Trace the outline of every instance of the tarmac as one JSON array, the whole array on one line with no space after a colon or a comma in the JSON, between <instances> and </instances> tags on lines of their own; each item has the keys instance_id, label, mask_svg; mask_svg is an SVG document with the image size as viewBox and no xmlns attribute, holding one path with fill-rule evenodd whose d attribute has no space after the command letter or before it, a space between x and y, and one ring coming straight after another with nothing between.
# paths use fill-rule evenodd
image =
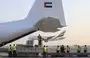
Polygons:
<instances>
[{"instance_id":1,"label":"tarmac","mask_svg":"<svg viewBox=\"0 0 90 58\"><path fill-rule=\"evenodd\" d=\"M1 56L0 58L44 58L42 57L11 57L5 56ZM48 58L90 58L90 57L45 57Z\"/></svg>"},{"instance_id":2,"label":"tarmac","mask_svg":"<svg viewBox=\"0 0 90 58\"><path fill-rule=\"evenodd\" d=\"M38 56L38 57L35 56L34 57L30 56L31 55L31 51L34 54L34 51L36 53L36 52L42 52L43 51L42 48L37 47L36 49L35 47L30 47L26 45L19 45L17 46L17 51L18 52L17 55L24 55L19 57L8 57L8 53L6 53L7 52L7 49L4 49L4 48L0 48L0 58L44 58L42 56ZM71 46L71 55L75 55L73 57L71 56L70 57L66 56L65 57L56 57L56 56L52 57L50 56L52 54L52 55L58 55L56 54L56 48L57 46L50 46L50 47L48 47L49 57L46 57L46 58L90 58L90 46L88 46L88 53L87 54L89 54L89 57L78 57L78 56L76 56L76 55L79 55L76 53L77 52L77 47L73 47L73 46ZM81 55L83 55L83 47L82 47L82 51L81 52L82 54ZM26 55L27 57L25 57ZM64 54L67 55L67 54ZM28 55L30 55L28 56ZM19 53L20 52L20 53ZM35 54L36 55L36 54Z\"/></svg>"}]
</instances>

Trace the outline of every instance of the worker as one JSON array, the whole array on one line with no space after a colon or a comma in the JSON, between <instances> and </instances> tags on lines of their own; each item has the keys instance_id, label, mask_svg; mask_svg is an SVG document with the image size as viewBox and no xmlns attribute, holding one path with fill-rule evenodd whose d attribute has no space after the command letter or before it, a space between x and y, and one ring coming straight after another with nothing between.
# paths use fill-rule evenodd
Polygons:
<instances>
[{"instance_id":1,"label":"worker","mask_svg":"<svg viewBox=\"0 0 90 58\"><path fill-rule=\"evenodd\" d=\"M56 52L59 53L60 47L59 49L59 45L58 47L57 45Z\"/></svg>"},{"instance_id":2,"label":"worker","mask_svg":"<svg viewBox=\"0 0 90 58\"><path fill-rule=\"evenodd\" d=\"M84 53L87 53L87 45L84 45ZM89 55L85 54L84 57L87 57Z\"/></svg>"},{"instance_id":3,"label":"worker","mask_svg":"<svg viewBox=\"0 0 90 58\"><path fill-rule=\"evenodd\" d=\"M12 49L12 45L10 44L8 48L8 51L9 57L12 57L13 54Z\"/></svg>"},{"instance_id":4,"label":"worker","mask_svg":"<svg viewBox=\"0 0 90 58\"><path fill-rule=\"evenodd\" d=\"M41 48L42 44L42 38L39 33L38 38L38 46L40 46Z\"/></svg>"},{"instance_id":5,"label":"worker","mask_svg":"<svg viewBox=\"0 0 90 58\"><path fill-rule=\"evenodd\" d=\"M65 48L63 44L60 48L60 52L63 53L65 53Z\"/></svg>"},{"instance_id":6,"label":"worker","mask_svg":"<svg viewBox=\"0 0 90 58\"><path fill-rule=\"evenodd\" d=\"M46 46L46 56L48 56L48 46Z\"/></svg>"},{"instance_id":7,"label":"worker","mask_svg":"<svg viewBox=\"0 0 90 58\"><path fill-rule=\"evenodd\" d=\"M44 44L43 51L43 58L46 58L46 46Z\"/></svg>"},{"instance_id":8,"label":"worker","mask_svg":"<svg viewBox=\"0 0 90 58\"><path fill-rule=\"evenodd\" d=\"M81 53L81 48L78 44L77 51L77 53ZM81 54L77 54L78 58L79 57L83 56Z\"/></svg>"},{"instance_id":9,"label":"worker","mask_svg":"<svg viewBox=\"0 0 90 58\"><path fill-rule=\"evenodd\" d=\"M88 52L87 51L87 45L84 45L84 53Z\"/></svg>"},{"instance_id":10,"label":"worker","mask_svg":"<svg viewBox=\"0 0 90 58\"><path fill-rule=\"evenodd\" d=\"M66 51L68 53L70 53L70 48L67 44Z\"/></svg>"},{"instance_id":11,"label":"worker","mask_svg":"<svg viewBox=\"0 0 90 58\"><path fill-rule=\"evenodd\" d=\"M13 50L12 48L13 53L13 57L16 57L17 56L16 49L16 44L13 44L13 48L12 46Z\"/></svg>"},{"instance_id":12,"label":"worker","mask_svg":"<svg viewBox=\"0 0 90 58\"><path fill-rule=\"evenodd\" d=\"M80 53L81 52L81 48L78 44L77 53Z\"/></svg>"}]
</instances>

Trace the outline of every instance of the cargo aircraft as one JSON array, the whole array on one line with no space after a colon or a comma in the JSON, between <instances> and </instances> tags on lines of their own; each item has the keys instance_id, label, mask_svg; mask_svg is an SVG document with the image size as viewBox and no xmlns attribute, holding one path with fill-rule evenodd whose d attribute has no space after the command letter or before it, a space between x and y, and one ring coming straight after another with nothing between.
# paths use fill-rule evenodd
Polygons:
<instances>
[{"instance_id":1,"label":"cargo aircraft","mask_svg":"<svg viewBox=\"0 0 90 58\"><path fill-rule=\"evenodd\" d=\"M31 9L26 18L25 18L21 20L9 22L4 23L0 23L0 47L7 44L11 42L19 39L25 36L35 32L39 30L45 32L54 32L61 31L57 28L62 28L66 26L66 22L65 21L63 9L62 0L35 0L35 1ZM54 39L53 37L52 41ZM64 31L63 34L65 33Z\"/></svg>"}]
</instances>

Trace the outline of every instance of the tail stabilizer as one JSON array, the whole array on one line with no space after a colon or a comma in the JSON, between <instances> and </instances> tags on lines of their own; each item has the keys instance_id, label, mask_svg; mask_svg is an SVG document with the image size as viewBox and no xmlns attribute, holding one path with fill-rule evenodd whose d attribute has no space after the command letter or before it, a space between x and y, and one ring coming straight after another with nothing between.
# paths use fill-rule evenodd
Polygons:
<instances>
[{"instance_id":1,"label":"tail stabilizer","mask_svg":"<svg viewBox=\"0 0 90 58\"><path fill-rule=\"evenodd\" d=\"M26 19L28 20L32 20L31 21L30 23L34 25L36 25L34 26L40 29L40 30L45 31L47 32L51 30L51 32L54 31L58 31L55 29L60 28L64 26L66 26L64 15L62 3L62 0L36 0L31 9ZM50 29L54 28L53 29L53 30Z\"/></svg>"}]
</instances>

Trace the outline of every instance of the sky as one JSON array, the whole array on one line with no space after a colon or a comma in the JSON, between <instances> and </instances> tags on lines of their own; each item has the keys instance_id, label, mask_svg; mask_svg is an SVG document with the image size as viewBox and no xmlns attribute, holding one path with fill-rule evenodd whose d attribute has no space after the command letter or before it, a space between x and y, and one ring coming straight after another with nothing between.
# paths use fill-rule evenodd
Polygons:
<instances>
[{"instance_id":1,"label":"sky","mask_svg":"<svg viewBox=\"0 0 90 58\"><path fill-rule=\"evenodd\" d=\"M90 13L90 0L62 0L63 4L64 13L66 22L67 25L66 30L65 36L66 38L62 40L54 41L53 42L51 41L45 44L52 45L50 44L56 45L60 44L60 45L64 44L65 45L77 45L75 44L83 45L87 44L90 45L90 15L89 17ZM8 22L13 21L20 20L26 17L32 6L35 0L0 0L0 23ZM29 37L26 37L22 39L19 41L25 42L25 41L24 39Z\"/></svg>"}]
</instances>

